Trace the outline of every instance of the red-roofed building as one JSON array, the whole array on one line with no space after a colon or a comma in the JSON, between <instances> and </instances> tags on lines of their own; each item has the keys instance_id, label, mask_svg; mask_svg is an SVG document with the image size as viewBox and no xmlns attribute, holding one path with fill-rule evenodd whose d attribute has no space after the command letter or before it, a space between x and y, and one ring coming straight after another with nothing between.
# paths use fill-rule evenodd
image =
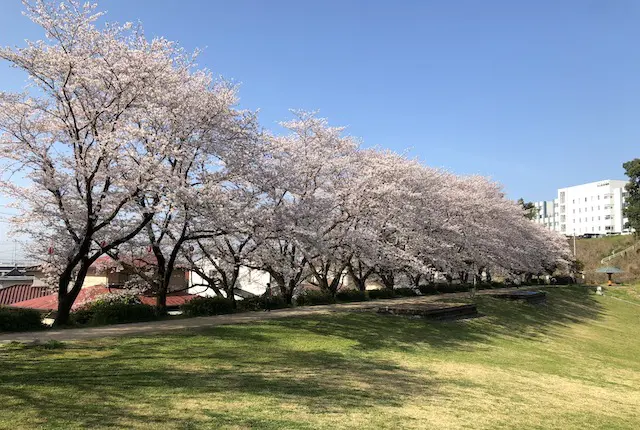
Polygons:
<instances>
[{"instance_id":1,"label":"red-roofed building","mask_svg":"<svg viewBox=\"0 0 640 430\"><path fill-rule=\"evenodd\" d=\"M14 303L10 305L14 307L36 309L42 311L53 311L57 310L58 304L57 294L51 294L39 297ZM120 289L110 288L103 285L96 285L89 287L84 287L80 292L71 310L74 311L83 306L83 305L111 292L123 291ZM167 308L176 308L198 296L182 293L170 293L167 297ZM139 298L142 303L149 305L156 305L156 298L152 296L140 295Z\"/></svg>"},{"instance_id":2,"label":"red-roofed building","mask_svg":"<svg viewBox=\"0 0 640 430\"><path fill-rule=\"evenodd\" d=\"M127 259L124 264L115 260L109 256L103 255L96 260L89 270L84 283L83 288L100 284L115 288L121 287L135 275L134 270L126 267L128 265L135 267L138 270L152 270L156 263L156 259L153 255L149 255L144 258ZM180 266L174 268L169 284L169 291L186 291L189 286L189 281L190 271Z\"/></svg>"},{"instance_id":3,"label":"red-roofed building","mask_svg":"<svg viewBox=\"0 0 640 430\"><path fill-rule=\"evenodd\" d=\"M21 285L14 285L0 289L0 305L10 305L14 303L35 299L48 295L50 292L47 287L41 286L34 286L30 284L23 284Z\"/></svg>"}]
</instances>

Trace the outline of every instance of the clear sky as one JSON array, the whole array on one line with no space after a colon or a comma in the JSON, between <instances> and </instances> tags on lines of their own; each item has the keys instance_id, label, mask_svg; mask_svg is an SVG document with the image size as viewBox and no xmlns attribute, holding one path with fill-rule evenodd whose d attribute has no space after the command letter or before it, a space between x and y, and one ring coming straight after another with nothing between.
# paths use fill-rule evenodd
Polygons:
<instances>
[{"instance_id":1,"label":"clear sky","mask_svg":"<svg viewBox=\"0 0 640 430\"><path fill-rule=\"evenodd\" d=\"M430 166L443 167L461 174L480 173L503 183L509 197L538 200L554 198L557 188L602 179L624 179L622 162L640 156L640 2L633 0L504 0L376 1L186 0L156 1L101 0L100 5L110 21L142 21L149 36L161 35L178 42L187 49L204 48L199 64L240 83L241 107L261 110L261 123L270 129L289 115L288 108L317 110L333 124L348 126L348 133L362 138L365 145L408 151ZM21 2L4 0L0 5L0 45L23 45L24 38L43 38L40 30L21 14ZM0 63L0 90L17 90L24 84L24 75Z\"/></svg>"}]
</instances>

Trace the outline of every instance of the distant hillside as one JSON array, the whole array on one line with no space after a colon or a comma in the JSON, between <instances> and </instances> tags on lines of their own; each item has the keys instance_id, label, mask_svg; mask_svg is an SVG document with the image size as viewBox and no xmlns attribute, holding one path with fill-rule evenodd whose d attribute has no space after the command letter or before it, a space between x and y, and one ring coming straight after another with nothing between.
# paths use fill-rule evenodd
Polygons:
<instances>
[{"instance_id":1,"label":"distant hillside","mask_svg":"<svg viewBox=\"0 0 640 430\"><path fill-rule=\"evenodd\" d=\"M599 238L585 239L576 239L577 259L584 263L585 267L584 271L587 282L594 282L601 283L606 281L606 275L595 273L596 268L603 266L601 260L605 257L629 247L635 243L635 239L633 235L622 235ZM603 265L608 266L615 266L625 271L625 273L613 276L615 281L627 282L640 280L640 249L638 249L627 253L623 256L617 256ZM573 238L569 238L569 243L572 250L573 248Z\"/></svg>"}]
</instances>

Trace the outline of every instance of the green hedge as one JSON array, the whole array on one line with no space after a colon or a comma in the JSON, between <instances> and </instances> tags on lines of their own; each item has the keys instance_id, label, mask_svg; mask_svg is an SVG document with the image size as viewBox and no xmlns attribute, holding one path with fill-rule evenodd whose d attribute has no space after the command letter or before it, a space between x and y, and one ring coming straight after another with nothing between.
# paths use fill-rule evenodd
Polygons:
<instances>
[{"instance_id":1,"label":"green hedge","mask_svg":"<svg viewBox=\"0 0 640 430\"><path fill-rule=\"evenodd\" d=\"M271 297L267 300L264 296L260 297L254 297L236 301L237 311L257 311L261 310L266 309L268 303L270 309L277 309L289 307L286 302L282 297L276 295Z\"/></svg>"},{"instance_id":2,"label":"green hedge","mask_svg":"<svg viewBox=\"0 0 640 430\"><path fill-rule=\"evenodd\" d=\"M415 289L406 287L402 287L404 288L398 288L394 289L394 292L396 296L406 297L410 297L417 296L418 294Z\"/></svg>"},{"instance_id":3,"label":"green hedge","mask_svg":"<svg viewBox=\"0 0 640 430\"><path fill-rule=\"evenodd\" d=\"M310 291L305 291L298 295L295 300L297 306L305 306L322 305L331 304L335 303L335 299L328 294L321 291L309 290Z\"/></svg>"},{"instance_id":4,"label":"green hedge","mask_svg":"<svg viewBox=\"0 0 640 430\"><path fill-rule=\"evenodd\" d=\"M215 296L217 297L197 297L187 302L180 307L184 315L191 317L198 316L205 316L225 314L229 314L234 312L233 303L229 300L225 298Z\"/></svg>"},{"instance_id":5,"label":"green hedge","mask_svg":"<svg viewBox=\"0 0 640 430\"><path fill-rule=\"evenodd\" d=\"M123 295L121 296L112 296L99 299L83 306L71 314L70 319L72 324L81 326L90 325L92 326L151 321L159 318L155 307L140 303L139 299L132 295Z\"/></svg>"},{"instance_id":6,"label":"green hedge","mask_svg":"<svg viewBox=\"0 0 640 430\"><path fill-rule=\"evenodd\" d=\"M369 290L368 293L369 298L374 300L379 299L385 299L394 298L395 294L394 290L388 289L384 289Z\"/></svg>"},{"instance_id":7,"label":"green hedge","mask_svg":"<svg viewBox=\"0 0 640 430\"><path fill-rule=\"evenodd\" d=\"M368 298L366 292L358 290L352 289L347 290L343 290L339 291L336 295L336 299L341 302L353 302L366 301Z\"/></svg>"},{"instance_id":8,"label":"green hedge","mask_svg":"<svg viewBox=\"0 0 640 430\"><path fill-rule=\"evenodd\" d=\"M428 284L424 285L419 285L418 289L422 295L433 295L438 294L438 291L435 284Z\"/></svg>"},{"instance_id":9,"label":"green hedge","mask_svg":"<svg viewBox=\"0 0 640 430\"><path fill-rule=\"evenodd\" d=\"M442 294L449 293L463 292L467 292L471 289L470 288L467 284L437 284L436 288L438 292L438 293Z\"/></svg>"},{"instance_id":10,"label":"green hedge","mask_svg":"<svg viewBox=\"0 0 640 430\"><path fill-rule=\"evenodd\" d=\"M12 308L8 307L0 306L0 332L21 331L26 331L39 330L44 328L41 315L38 311L31 309Z\"/></svg>"}]
</instances>

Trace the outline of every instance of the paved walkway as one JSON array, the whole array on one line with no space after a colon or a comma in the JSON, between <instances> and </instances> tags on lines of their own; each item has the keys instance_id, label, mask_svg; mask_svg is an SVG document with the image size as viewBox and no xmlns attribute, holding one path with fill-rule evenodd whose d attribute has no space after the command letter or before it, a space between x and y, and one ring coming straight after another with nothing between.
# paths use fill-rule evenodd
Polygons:
<instances>
[{"instance_id":1,"label":"paved walkway","mask_svg":"<svg viewBox=\"0 0 640 430\"><path fill-rule=\"evenodd\" d=\"M426 303L444 299L469 297L468 293L451 293L438 295L413 297L329 305L312 306L280 309L269 312L249 312L233 314L158 321L115 325L99 327L70 329L58 329L33 332L0 333L0 344L5 344L11 342L46 342L51 340L62 341L68 341L107 337L114 337L135 334L150 334L175 330L184 330L197 329L222 325L238 324L284 318L323 314L336 311L358 309L389 304L407 304ZM478 291L477 295L483 295L502 292L506 293L517 289L499 289L495 290L484 290Z\"/></svg>"}]
</instances>

